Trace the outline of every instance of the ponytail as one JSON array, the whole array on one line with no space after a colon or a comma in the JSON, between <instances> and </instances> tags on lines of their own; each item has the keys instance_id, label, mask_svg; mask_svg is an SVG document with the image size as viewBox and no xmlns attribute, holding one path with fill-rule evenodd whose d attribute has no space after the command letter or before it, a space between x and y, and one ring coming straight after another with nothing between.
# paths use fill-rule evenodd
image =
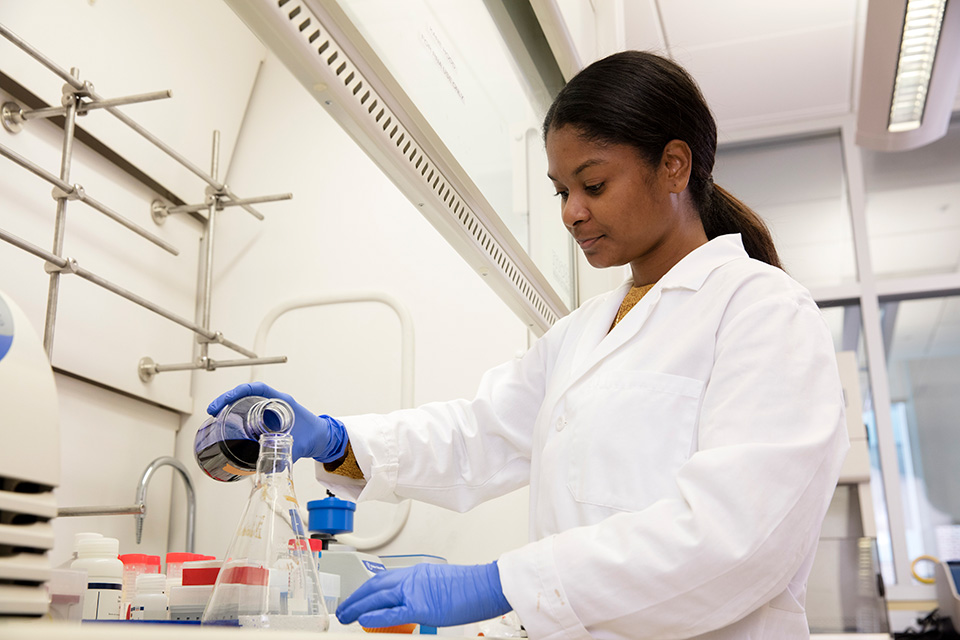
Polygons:
<instances>
[{"instance_id":1,"label":"ponytail","mask_svg":"<svg viewBox=\"0 0 960 640\"><path fill-rule=\"evenodd\" d=\"M705 192L707 202L699 208L701 221L708 239L712 239L721 235L736 233L741 235L745 251L750 257L782 269L776 248L768 228L760 216L741 201L720 186L716 185L709 178Z\"/></svg>"}]
</instances>

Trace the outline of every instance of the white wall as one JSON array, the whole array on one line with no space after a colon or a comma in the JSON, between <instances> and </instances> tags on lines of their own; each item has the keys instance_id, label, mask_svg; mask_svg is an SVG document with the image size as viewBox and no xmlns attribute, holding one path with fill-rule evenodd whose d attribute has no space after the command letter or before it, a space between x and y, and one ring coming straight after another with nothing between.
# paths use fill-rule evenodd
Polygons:
<instances>
[{"instance_id":1,"label":"white wall","mask_svg":"<svg viewBox=\"0 0 960 640\"><path fill-rule=\"evenodd\" d=\"M70 0L33 0L0 3L0 22L62 69L79 68L79 75L107 99L171 88L175 99L125 107L124 112L199 165L207 168L213 127L223 128L224 157L229 158L263 48L223 4L172 0L164 3L132 2L77 3ZM164 363L190 361L194 346L193 333L72 275L62 278L52 363L56 371L61 419L61 485L55 495L60 506L133 505L138 478L152 459L173 454L181 410L191 411L190 375L168 376L146 386L137 375L137 361L145 355ZM150 220L150 202L159 196L82 143L76 143L69 183L81 185L89 196L180 249L174 257L78 201L68 204L64 255L77 260L81 266L188 319L193 320L200 226L194 219L179 216L160 228ZM54 523L55 545L50 559L57 565L69 556L74 531L91 530L120 538L121 552L166 552L172 473L164 468L155 475L150 487L144 541L136 546L134 516L59 518ZM0 228L48 251L52 246L56 203L51 197L51 185L4 158L0 162ZM95 111L78 119L78 127L93 134L171 192L202 202L205 184L104 111ZM0 288L23 308L36 334L43 333L48 278L42 261L8 244L0 242ZM49 104L59 104L63 80L7 40L0 37L0 71ZM0 143L52 173L58 174L63 132L49 122L33 119L16 135L0 129ZM211 24L217 24L216 50L208 47ZM228 61L234 68L227 77L219 73ZM0 91L2 102L12 97Z\"/></svg>"},{"instance_id":2,"label":"white wall","mask_svg":"<svg viewBox=\"0 0 960 640\"><path fill-rule=\"evenodd\" d=\"M78 66L106 97L173 87L175 100L126 108L126 112L207 171L212 127L224 130L221 175L241 196L293 191L294 201L260 206L268 220L260 222L238 208L222 212L217 242L213 327L240 344L250 347L260 318L278 301L313 293L375 289L395 295L411 310L416 326L417 402L471 395L482 372L527 347L526 329L272 57L267 58L246 113L264 49L222 3L80 3L61 0L0 5L0 21L64 67ZM220 485L202 476L192 457L192 441L208 400L250 375L246 368L161 374L147 385L136 377L136 362L146 354L163 363L190 361L196 349L192 333L74 277L65 278L54 355L61 411L62 484L56 495L61 506L133 504L137 479L152 458L176 454L188 465L198 490L197 550L222 556L246 497L247 485ZM338 415L399 407L397 320L383 309L356 307L304 312L281 319L264 352L289 355L291 364L264 369L264 379L292 392L315 410ZM156 228L148 215L153 193L79 144L72 179L105 204L179 247L181 256L171 257L79 203L69 204L66 254L97 273L193 320L201 227L195 220L181 215ZM438 553L455 561L486 560L526 540L526 493L518 493L461 517L416 504L410 524L394 544L397 551ZM121 552L183 550L184 541L183 491L168 469L160 469L150 486L144 544L135 546L133 516L62 518L55 521L55 564L68 557L73 532L90 529L121 538ZM46 249L51 246L55 206L49 185L3 159L0 174L0 227ZM37 333L42 333L47 279L41 260L0 242L0 287L23 307ZM202 201L205 184L179 171L174 161L108 127L94 132L167 189L192 202ZM32 122L18 136L0 130L0 143L57 172L61 132L50 123ZM49 102L56 102L61 81L0 38L0 69ZM302 502L324 496L306 461L296 469ZM361 507L357 532L370 533L380 525L376 508ZM80 126L97 130L94 119L111 120L102 113L81 118ZM237 354L214 347L213 358L235 358ZM209 25L217 24L217 47L210 48Z\"/></svg>"},{"instance_id":3,"label":"white wall","mask_svg":"<svg viewBox=\"0 0 960 640\"><path fill-rule=\"evenodd\" d=\"M213 323L250 345L263 316L280 302L301 296L376 289L398 298L413 316L416 334L416 403L472 396L482 372L527 348L525 327L355 145L272 55L268 55L259 77L227 181L266 193L293 191L294 200L262 207L267 219L260 223L241 211L224 211L218 224ZM341 415L399 408L399 335L397 318L383 306L364 305L301 311L282 317L271 333L262 355L288 355L290 363L261 368L263 380L287 391L316 412ZM491 560L500 552L526 542L526 492L521 492L462 516L416 504L407 528L383 553L436 553L457 562ZM192 439L203 417L199 412L186 420L177 442L177 454L193 469L199 489L198 550L223 555L251 486L246 481L227 486L202 477L192 460ZM249 380L249 370L226 369L194 377L194 395L198 409L225 389ZM371 536L392 513L391 505L360 505L356 533ZM306 460L296 465L297 493L302 504L326 495L313 478L313 464ZM181 535L182 511L175 507L171 527L172 547Z\"/></svg>"}]
</instances>

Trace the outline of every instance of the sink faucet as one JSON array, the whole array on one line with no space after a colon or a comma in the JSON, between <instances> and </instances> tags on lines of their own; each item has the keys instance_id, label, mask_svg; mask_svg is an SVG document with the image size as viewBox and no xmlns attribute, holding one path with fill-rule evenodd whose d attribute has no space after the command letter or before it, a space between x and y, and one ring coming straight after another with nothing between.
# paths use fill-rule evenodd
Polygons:
<instances>
[{"instance_id":1,"label":"sink faucet","mask_svg":"<svg viewBox=\"0 0 960 640\"><path fill-rule=\"evenodd\" d=\"M189 553L194 553L196 504L194 486L185 466L176 458L165 456L153 460L144 471L139 481L136 496L136 503L141 506L142 512L136 515L136 540L138 544L141 542L143 523L146 512L146 506L145 502L148 483L156 470L160 467L166 465L173 467L180 474L184 481L187 498L187 513L185 551Z\"/></svg>"}]
</instances>

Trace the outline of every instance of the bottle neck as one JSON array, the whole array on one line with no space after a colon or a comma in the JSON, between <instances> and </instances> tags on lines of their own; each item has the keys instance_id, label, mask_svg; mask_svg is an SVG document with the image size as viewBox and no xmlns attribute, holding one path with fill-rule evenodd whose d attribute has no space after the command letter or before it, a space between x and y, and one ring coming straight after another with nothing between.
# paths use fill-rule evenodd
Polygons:
<instances>
[{"instance_id":1,"label":"bottle neck","mask_svg":"<svg viewBox=\"0 0 960 640\"><path fill-rule=\"evenodd\" d=\"M292 408L284 401L273 399L263 399L253 404L247 412L246 425L254 431L256 435L265 434L280 434L287 433L292 429L294 418Z\"/></svg>"}]
</instances>

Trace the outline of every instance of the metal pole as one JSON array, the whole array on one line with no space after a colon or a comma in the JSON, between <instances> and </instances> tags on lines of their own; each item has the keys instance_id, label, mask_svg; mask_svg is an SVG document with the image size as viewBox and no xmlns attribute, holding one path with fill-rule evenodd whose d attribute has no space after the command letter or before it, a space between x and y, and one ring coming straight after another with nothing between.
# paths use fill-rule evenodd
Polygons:
<instances>
[{"instance_id":1,"label":"metal pole","mask_svg":"<svg viewBox=\"0 0 960 640\"><path fill-rule=\"evenodd\" d=\"M87 507L61 507L57 509L57 517L87 516L108 515L139 515L145 513L145 505L141 503L136 505L124 506L107 506L99 507L95 506Z\"/></svg>"},{"instance_id":2,"label":"metal pole","mask_svg":"<svg viewBox=\"0 0 960 640\"><path fill-rule=\"evenodd\" d=\"M95 109L139 103L172 97L172 91L166 90L164 91L154 92L92 102L80 102L77 108L78 115L83 115ZM20 117L26 121L65 115L66 107L47 107L25 111L21 111Z\"/></svg>"},{"instance_id":3,"label":"metal pole","mask_svg":"<svg viewBox=\"0 0 960 640\"><path fill-rule=\"evenodd\" d=\"M63 88L63 98L66 107L59 179L64 183L69 183L78 98L68 85ZM50 272L45 318L43 344L48 360L52 361L54 337L59 295L60 272ZM57 198L57 204L52 253L58 257L62 256L66 222L67 194ZM79 72L77 68L72 68L70 75L74 78L78 78Z\"/></svg>"},{"instance_id":4,"label":"metal pole","mask_svg":"<svg viewBox=\"0 0 960 640\"><path fill-rule=\"evenodd\" d=\"M292 199L292 193L245 198L238 200L222 200L218 205L222 209L235 206L242 206L250 204L254 204L272 202ZM208 204L181 205L167 208L167 214L188 213L193 213L201 211L208 208Z\"/></svg>"},{"instance_id":5,"label":"metal pole","mask_svg":"<svg viewBox=\"0 0 960 640\"><path fill-rule=\"evenodd\" d=\"M205 250L202 265L202 285L199 309L200 325L205 328L209 328L210 324L214 251L214 236L216 224L216 215L220 198L219 194L213 194L208 206L208 214L205 226ZM213 135L211 157L211 176L217 181L219 170L219 160L220 134L219 130L214 130ZM202 342L200 349L200 357L204 362L208 358L209 346L208 342Z\"/></svg>"},{"instance_id":6,"label":"metal pole","mask_svg":"<svg viewBox=\"0 0 960 640\"><path fill-rule=\"evenodd\" d=\"M152 362L141 362L140 368L150 374L169 372L195 370L205 369L210 370L232 367L277 364L286 363L289 359L285 356L273 356L271 357L264 357L223 360L208 359L204 362L195 362L168 364L163 364Z\"/></svg>"},{"instance_id":7,"label":"metal pole","mask_svg":"<svg viewBox=\"0 0 960 640\"><path fill-rule=\"evenodd\" d=\"M173 313L168 311L146 299L104 279L78 265L76 261L57 256L12 234L0 229L0 239L20 248L46 261L58 269L72 273L174 322L206 338L210 341L222 344L226 347L250 358L256 358L258 354L223 338L221 333L202 328L195 324Z\"/></svg>"},{"instance_id":8,"label":"metal pole","mask_svg":"<svg viewBox=\"0 0 960 640\"><path fill-rule=\"evenodd\" d=\"M236 206L243 206L251 204L265 203L292 199L293 195L291 192L283 194L271 195L247 198L226 200L226 201L220 203L220 207L224 208Z\"/></svg>"},{"instance_id":9,"label":"metal pole","mask_svg":"<svg viewBox=\"0 0 960 640\"><path fill-rule=\"evenodd\" d=\"M81 188L71 185L8 148L0 144L0 155L8 158L37 176L53 184L59 191L57 195L58 199L64 196L68 199L76 199L107 216L138 235L174 255L179 255L179 251L171 244L137 225L85 193Z\"/></svg>"},{"instance_id":10,"label":"metal pole","mask_svg":"<svg viewBox=\"0 0 960 640\"><path fill-rule=\"evenodd\" d=\"M75 77L74 77L27 43L12 32L2 24L0 24L0 33L18 47L34 58L77 90L82 90L85 86Z\"/></svg>"}]
</instances>

